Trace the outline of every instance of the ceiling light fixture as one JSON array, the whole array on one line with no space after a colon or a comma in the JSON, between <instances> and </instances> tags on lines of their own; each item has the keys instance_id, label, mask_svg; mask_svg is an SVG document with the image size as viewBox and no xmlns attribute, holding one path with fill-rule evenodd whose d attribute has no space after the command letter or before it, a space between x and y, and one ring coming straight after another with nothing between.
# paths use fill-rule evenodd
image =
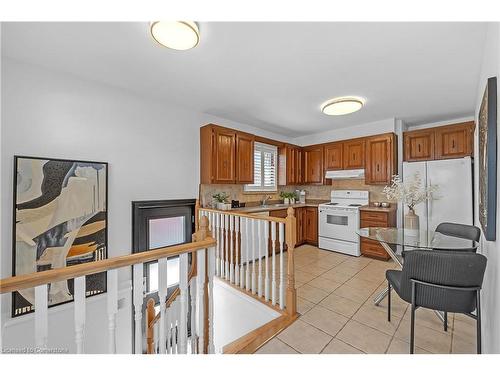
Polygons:
<instances>
[{"instance_id":1,"label":"ceiling light fixture","mask_svg":"<svg viewBox=\"0 0 500 375\"><path fill-rule=\"evenodd\" d=\"M176 50L187 50L195 47L199 42L200 38L198 26L192 21L157 21L155 22L151 22L150 27L150 31L153 38L161 45Z\"/></svg>"},{"instance_id":2,"label":"ceiling light fixture","mask_svg":"<svg viewBox=\"0 0 500 375\"><path fill-rule=\"evenodd\" d=\"M365 100L359 97L354 97L340 97L331 99L325 102L321 106L321 110L324 114L333 116L350 114L359 110L364 106Z\"/></svg>"}]
</instances>

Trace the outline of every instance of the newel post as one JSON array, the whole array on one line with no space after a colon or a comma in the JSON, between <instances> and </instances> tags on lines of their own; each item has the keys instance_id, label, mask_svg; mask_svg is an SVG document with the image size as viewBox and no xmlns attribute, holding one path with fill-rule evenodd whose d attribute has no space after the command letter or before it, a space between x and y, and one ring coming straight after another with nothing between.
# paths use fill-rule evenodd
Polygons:
<instances>
[{"instance_id":1,"label":"newel post","mask_svg":"<svg viewBox=\"0 0 500 375\"><path fill-rule=\"evenodd\" d=\"M291 206L287 209L286 226L285 231L288 257L287 268L287 277L286 308L288 315L293 316L296 314L297 310L296 301L296 293L294 271L294 250L296 243L296 219L294 215L294 210Z\"/></svg>"}]
</instances>

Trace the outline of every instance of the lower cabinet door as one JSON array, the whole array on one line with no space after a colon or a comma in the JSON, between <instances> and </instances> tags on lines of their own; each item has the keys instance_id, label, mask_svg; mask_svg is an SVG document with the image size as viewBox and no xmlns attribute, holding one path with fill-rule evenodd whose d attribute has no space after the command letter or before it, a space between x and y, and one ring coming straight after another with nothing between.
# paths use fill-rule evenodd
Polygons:
<instances>
[{"instance_id":1,"label":"lower cabinet door","mask_svg":"<svg viewBox=\"0 0 500 375\"><path fill-rule=\"evenodd\" d=\"M360 247L362 255L375 258L386 260L390 258L389 254L388 254L379 242L365 238L361 238Z\"/></svg>"}]
</instances>

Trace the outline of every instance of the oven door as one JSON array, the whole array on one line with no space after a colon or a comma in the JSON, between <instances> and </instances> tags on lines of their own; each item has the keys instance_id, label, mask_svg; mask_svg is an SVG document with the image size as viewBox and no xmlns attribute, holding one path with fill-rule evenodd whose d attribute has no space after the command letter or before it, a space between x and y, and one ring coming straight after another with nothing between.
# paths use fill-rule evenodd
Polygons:
<instances>
[{"instance_id":1,"label":"oven door","mask_svg":"<svg viewBox=\"0 0 500 375\"><path fill-rule=\"evenodd\" d=\"M359 227L358 220L358 215L357 211L353 210L337 208L336 209L328 208L320 208L319 213L319 236L353 242L358 242L358 236L355 230Z\"/></svg>"}]
</instances>

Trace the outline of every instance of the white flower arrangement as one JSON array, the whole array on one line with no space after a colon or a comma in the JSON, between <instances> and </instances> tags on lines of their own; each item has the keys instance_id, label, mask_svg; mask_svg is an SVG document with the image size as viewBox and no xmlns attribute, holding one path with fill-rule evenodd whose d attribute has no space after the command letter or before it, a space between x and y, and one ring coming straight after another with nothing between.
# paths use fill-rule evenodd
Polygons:
<instances>
[{"instance_id":1,"label":"white flower arrangement","mask_svg":"<svg viewBox=\"0 0 500 375\"><path fill-rule=\"evenodd\" d=\"M416 205L427 200L435 199L434 195L440 188L436 185L432 185L428 187L422 187L422 181L419 172L416 172L412 179L410 178L406 183L402 181L399 175L394 175L391 182L391 185L384 187L383 192L385 193L388 200L396 201L400 201L407 205L410 210L413 210Z\"/></svg>"}]
</instances>

